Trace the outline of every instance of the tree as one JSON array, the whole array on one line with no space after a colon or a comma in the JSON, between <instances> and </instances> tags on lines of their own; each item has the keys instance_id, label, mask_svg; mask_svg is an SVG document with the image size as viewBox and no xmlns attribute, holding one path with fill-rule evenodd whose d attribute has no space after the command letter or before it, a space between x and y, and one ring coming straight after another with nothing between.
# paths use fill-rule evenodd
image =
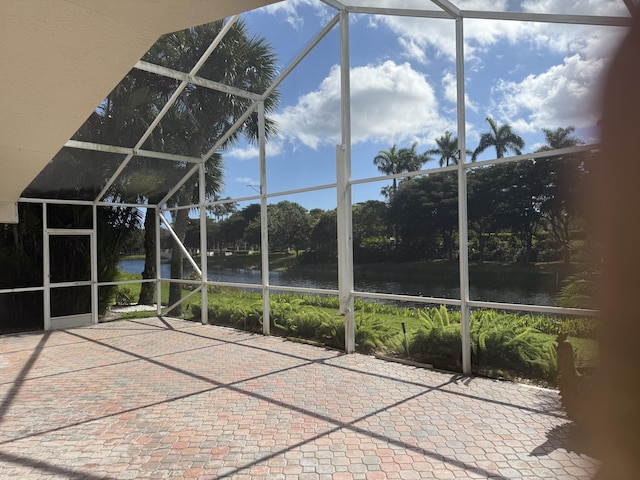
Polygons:
<instances>
[{"instance_id":1,"label":"tree","mask_svg":"<svg viewBox=\"0 0 640 480\"><path fill-rule=\"evenodd\" d=\"M288 249L293 248L298 257L299 250L307 248L311 227L308 220L308 213L306 209L297 203L288 201L282 201L268 207L268 221L269 243L273 248Z\"/></svg>"},{"instance_id":2,"label":"tree","mask_svg":"<svg viewBox=\"0 0 640 480\"><path fill-rule=\"evenodd\" d=\"M315 261L336 261L337 257L337 210L335 209L324 211L314 208L313 213L315 217L315 221L310 232L310 247L313 251Z\"/></svg>"},{"instance_id":3,"label":"tree","mask_svg":"<svg viewBox=\"0 0 640 480\"><path fill-rule=\"evenodd\" d=\"M545 190L548 181L545 168L541 168L540 164L533 160L523 160L518 162L513 162L503 165L497 165L506 175L507 182L502 197L503 201L500 207L500 214L502 218L502 223L508 225L514 235L519 239L524 250L520 260L529 264L533 259L533 240L541 223L545 200Z\"/></svg>"},{"instance_id":4,"label":"tree","mask_svg":"<svg viewBox=\"0 0 640 480\"><path fill-rule=\"evenodd\" d=\"M364 239L378 237L388 237L392 235L392 230L388 221L388 206L384 202L376 200L370 200L353 205L352 211L353 235L354 246L361 243Z\"/></svg>"},{"instance_id":5,"label":"tree","mask_svg":"<svg viewBox=\"0 0 640 480\"><path fill-rule=\"evenodd\" d=\"M145 147L157 151L199 157L206 153L251 105L251 100L201 87L189 83L146 142ZM133 146L174 91L177 85L174 80L133 70L103 103L84 130L93 139L96 129L101 133L102 143ZM236 21L197 74L202 77L230 86L259 93L264 92L276 78L276 60L271 48L263 38L250 38L243 21ZM183 163L135 157L113 186L110 194L113 198L134 201L144 200L156 205L191 167ZM189 71L221 31L223 20L162 36L143 58L146 61L182 71ZM155 216L150 212L145 218L145 267L142 278L155 278ZM207 162L205 169L207 178L206 194L209 199L215 197L222 189L222 157L216 153ZM169 201L170 206L184 206L197 203L198 178L195 174ZM242 135L253 140L258 135L258 114L254 114L228 139L228 143L236 140ZM174 230L180 241L184 240L190 209L184 208L174 211ZM172 261L172 278L182 278L182 252L174 247ZM154 283L144 283L141 291L139 303L153 303ZM266 112L272 111L278 100L278 93L274 92L265 102ZM180 286L172 283L170 302L180 298ZM274 122L266 120L267 135L275 131Z\"/></svg>"},{"instance_id":6,"label":"tree","mask_svg":"<svg viewBox=\"0 0 640 480\"><path fill-rule=\"evenodd\" d=\"M394 143L389 150L380 150L378 154L374 157L373 162L377 167L380 172L386 175L393 175L401 173L420 170L422 164L431 159L426 155L419 155L416 150L418 145L415 141L410 148L402 148L398 149ZM392 184L392 188L390 192L383 189L383 194L390 198L395 194L397 187L397 179L393 177Z\"/></svg>"},{"instance_id":7,"label":"tree","mask_svg":"<svg viewBox=\"0 0 640 480\"><path fill-rule=\"evenodd\" d=\"M245 229L248 224L247 219L238 213L236 213L219 223L220 227L219 233L223 242L223 245L230 245L235 250L239 250L242 242Z\"/></svg>"},{"instance_id":8,"label":"tree","mask_svg":"<svg viewBox=\"0 0 640 480\"><path fill-rule=\"evenodd\" d=\"M428 155L434 155L439 156L439 167L449 166L450 162L453 164L457 164L460 156L458 145L458 137L452 137L452 133L446 130L445 134L435 140L437 148L427 150L425 153ZM465 155L472 155L471 151L467 150Z\"/></svg>"},{"instance_id":9,"label":"tree","mask_svg":"<svg viewBox=\"0 0 640 480\"><path fill-rule=\"evenodd\" d=\"M480 140L479 144L472 154L472 163L477 160L478 155L490 147L495 147L496 151L496 158L503 158L506 153L513 151L516 155L520 155L525 144L524 140L518 135L513 132L511 126L507 124L499 126L492 117L487 117L486 119L492 131L481 134Z\"/></svg>"},{"instance_id":10,"label":"tree","mask_svg":"<svg viewBox=\"0 0 640 480\"><path fill-rule=\"evenodd\" d=\"M250 101L239 97L189 84L181 94L175 107L166 122L161 122L172 145L190 156L203 156L250 106ZM264 38L249 38L245 24L237 20L198 73L198 75L214 81L248 91L263 92L274 82L277 73L275 56ZM196 63L223 28L223 20L192 28L164 36L150 50L145 57L151 61L175 68L188 70ZM222 186L221 163L214 154L209 161L207 167L207 197L216 197ZM198 197L198 179L194 176L172 200L179 205L195 204ZM243 135L251 140L258 137L258 119L255 113L242 127L231 135L227 143L233 142ZM174 220L174 230L179 239L183 241L189 210L179 209ZM182 278L182 253L180 249L172 249L172 278ZM182 294L180 284L171 284L169 303L177 302ZM277 93L265 100L265 109L268 113L276 107ZM274 133L274 123L268 120L266 124L267 134Z\"/></svg>"},{"instance_id":11,"label":"tree","mask_svg":"<svg viewBox=\"0 0 640 480\"><path fill-rule=\"evenodd\" d=\"M392 252L394 246L393 229L392 222L388 214L388 206L385 202L374 200L369 200L354 205L352 210L353 226L353 239L354 261L359 262L367 262L382 261L388 259Z\"/></svg>"},{"instance_id":12,"label":"tree","mask_svg":"<svg viewBox=\"0 0 640 480\"><path fill-rule=\"evenodd\" d=\"M237 202L229 202L230 197L226 197L221 199L216 199L224 201L227 200L227 202L223 203L216 204L208 208L213 215L215 219L219 222L228 218L237 211Z\"/></svg>"},{"instance_id":13,"label":"tree","mask_svg":"<svg viewBox=\"0 0 640 480\"><path fill-rule=\"evenodd\" d=\"M508 165L490 165L490 166L475 168L468 173L468 227L476 236L478 252L478 259L481 263L485 260L487 243L491 239L491 234L496 232L500 226L501 211L504 207L505 195L511 180L506 175Z\"/></svg>"},{"instance_id":14,"label":"tree","mask_svg":"<svg viewBox=\"0 0 640 480\"><path fill-rule=\"evenodd\" d=\"M402 259L411 260L435 258L442 256L449 258L453 257L455 233L457 229L458 220L457 201L457 184L455 172L448 172L423 177L401 183L396 194L392 199L389 206L389 214L394 220L398 234L398 248Z\"/></svg>"},{"instance_id":15,"label":"tree","mask_svg":"<svg viewBox=\"0 0 640 480\"><path fill-rule=\"evenodd\" d=\"M584 178L588 173L585 169L585 154L571 154L537 159L536 163L540 169L545 169L546 181L543 214L545 228L560 247L564 261L569 263L571 255L571 232L578 220L580 208L578 200L581 196L581 188L584 183ZM538 152L548 151L576 146L584 143L573 135L575 128L571 126L566 128L542 129L547 143L539 148Z\"/></svg>"}]
</instances>

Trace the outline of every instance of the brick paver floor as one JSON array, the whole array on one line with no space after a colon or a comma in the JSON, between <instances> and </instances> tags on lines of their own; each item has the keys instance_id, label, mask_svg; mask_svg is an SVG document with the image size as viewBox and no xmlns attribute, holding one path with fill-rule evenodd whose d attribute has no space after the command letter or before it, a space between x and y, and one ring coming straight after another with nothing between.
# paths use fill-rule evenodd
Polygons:
<instances>
[{"instance_id":1,"label":"brick paver floor","mask_svg":"<svg viewBox=\"0 0 640 480\"><path fill-rule=\"evenodd\" d=\"M365 479L540 478L587 479L595 471L596 463L582 452L569 446L570 425L559 409L556 392L503 382L465 377L392 363L361 355L351 355L270 337L178 320L153 318L100 324L92 327L0 337L0 478L31 479L235 478L240 479Z\"/></svg>"}]
</instances>

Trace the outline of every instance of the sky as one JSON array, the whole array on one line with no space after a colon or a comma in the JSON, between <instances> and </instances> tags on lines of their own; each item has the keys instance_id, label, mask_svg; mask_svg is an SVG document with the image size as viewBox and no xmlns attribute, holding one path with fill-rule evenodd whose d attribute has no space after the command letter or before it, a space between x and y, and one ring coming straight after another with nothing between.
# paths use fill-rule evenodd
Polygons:
<instances>
[{"instance_id":1,"label":"sky","mask_svg":"<svg viewBox=\"0 0 640 480\"><path fill-rule=\"evenodd\" d=\"M626 29L622 28L466 19L464 23L465 41L465 76L467 149L474 150L481 134L489 129L485 117L493 117L499 124L508 123L526 142L524 153L534 151L544 143L542 128L576 127L576 136L586 143L597 143L598 83ZM381 149L410 147L416 141L419 154L435 146L435 140L448 130L457 135L455 48L455 25L454 20L350 14L350 57L352 140L352 180L381 176L372 161ZM277 122L278 133L267 145L267 193L271 193L336 183L335 148L340 142L340 61L339 29L337 25L280 85L281 103L270 117ZM316 0L290 0L242 14L251 34L266 37L276 53L282 72L338 11ZM487 0L453 0L461 9L508 10L578 14L629 15L623 0L576 0L571 2ZM259 181L259 160L256 146L240 142L222 153L225 160L225 197L241 198L257 194ZM308 208L333 209L336 205L336 190L332 189L273 198L269 201L291 200ZM379 192L389 181L353 185L353 202L384 199ZM417 8L431 5L429 0L375 0L375 6ZM491 159L496 153L488 149L479 159ZM366 0L350 0L351 5L365 5ZM424 168L436 168L436 160L424 164Z\"/></svg>"}]
</instances>

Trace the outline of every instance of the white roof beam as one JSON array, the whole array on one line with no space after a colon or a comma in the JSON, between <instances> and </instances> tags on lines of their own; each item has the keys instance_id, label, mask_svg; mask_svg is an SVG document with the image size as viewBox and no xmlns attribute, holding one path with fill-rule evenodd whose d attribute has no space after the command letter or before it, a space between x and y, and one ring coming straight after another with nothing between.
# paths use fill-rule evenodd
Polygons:
<instances>
[{"instance_id":1,"label":"white roof beam","mask_svg":"<svg viewBox=\"0 0 640 480\"><path fill-rule=\"evenodd\" d=\"M357 7L348 7L347 10L349 13L362 14L384 15L391 16L402 16L424 18L434 18L453 19L452 15L444 11L438 10L421 10L397 8L371 7Z\"/></svg>"},{"instance_id":2,"label":"white roof beam","mask_svg":"<svg viewBox=\"0 0 640 480\"><path fill-rule=\"evenodd\" d=\"M262 99L266 99L290 73L307 55L327 34L339 21L339 14L336 14L328 23L291 63L280 75L267 89L262 95Z\"/></svg>"},{"instance_id":3,"label":"white roof beam","mask_svg":"<svg viewBox=\"0 0 640 480\"><path fill-rule=\"evenodd\" d=\"M65 143L64 147L88 150L127 155L136 156L189 163L202 163L203 159L199 157L194 157L140 149L87 142L72 140L70 140Z\"/></svg>"},{"instance_id":4,"label":"white roof beam","mask_svg":"<svg viewBox=\"0 0 640 480\"><path fill-rule=\"evenodd\" d=\"M462 10L461 15L463 18L470 19L503 20L531 22L538 22L568 24L608 26L622 26L626 27L631 25L631 18L624 17L602 16L578 15L554 14L529 13L525 12L507 12Z\"/></svg>"},{"instance_id":5,"label":"white roof beam","mask_svg":"<svg viewBox=\"0 0 640 480\"><path fill-rule=\"evenodd\" d=\"M338 10L346 10L347 6L340 2L336 0L320 0L327 5L332 7Z\"/></svg>"},{"instance_id":6,"label":"white roof beam","mask_svg":"<svg viewBox=\"0 0 640 480\"><path fill-rule=\"evenodd\" d=\"M163 107L138 141L134 147L134 151L139 150L144 144L153 131L175 103L190 81L197 73L240 16L234 15L229 19L191 70L189 74L180 84L172 94ZM103 198L133 157L133 154L128 154L116 171L107 182L102 190L95 199L97 201Z\"/></svg>"},{"instance_id":7,"label":"white roof beam","mask_svg":"<svg viewBox=\"0 0 640 480\"><path fill-rule=\"evenodd\" d=\"M138 61L134 67L139 70L145 71L181 81L187 84L189 83L210 89L239 96L245 98L253 100L259 100L261 95L250 92L227 85L200 77L144 61Z\"/></svg>"},{"instance_id":8,"label":"white roof beam","mask_svg":"<svg viewBox=\"0 0 640 480\"><path fill-rule=\"evenodd\" d=\"M451 3L450 1L446 0L432 0L432 3L436 5L453 17L461 17L461 12L459 8Z\"/></svg>"}]
</instances>

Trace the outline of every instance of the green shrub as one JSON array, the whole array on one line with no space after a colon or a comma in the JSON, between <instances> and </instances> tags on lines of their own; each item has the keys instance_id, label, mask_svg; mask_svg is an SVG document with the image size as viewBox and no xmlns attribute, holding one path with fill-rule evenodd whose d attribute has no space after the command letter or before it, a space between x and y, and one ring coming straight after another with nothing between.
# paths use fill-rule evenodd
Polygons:
<instances>
[{"instance_id":1,"label":"green shrub","mask_svg":"<svg viewBox=\"0 0 640 480\"><path fill-rule=\"evenodd\" d=\"M589 338L597 322L592 319L559 318L550 316L480 309L471 312L471 330L472 366L477 373L552 381L557 370L554 343L557 332L563 330L569 334L583 364L593 364L597 354L595 342ZM404 341L401 324L406 324L411 358L447 370L460 370L462 353L460 312L443 306L436 308L405 308L355 299L356 351L363 353L396 353L404 356ZM343 349L345 342L344 317L336 314L339 298L316 295L300 295L284 293L270 296L270 310L271 330L273 334L302 338L320 342L328 346ZM262 296L254 292L225 291L209 297L209 322L252 331L262 331ZM199 304L193 304L190 312L198 319L201 311Z\"/></svg>"},{"instance_id":2,"label":"green shrub","mask_svg":"<svg viewBox=\"0 0 640 480\"><path fill-rule=\"evenodd\" d=\"M471 330L472 366L477 371L501 371L530 378L551 381L554 377L557 368L554 345L554 337L544 334L527 324L527 317L513 314L501 314L492 310L481 310L474 313L471 320ZM419 361L432 364L439 368L461 370L461 327L459 312L448 312L444 306L437 309L425 309L418 313L423 326L415 333L410 343L410 353Z\"/></svg>"},{"instance_id":3,"label":"green shrub","mask_svg":"<svg viewBox=\"0 0 640 480\"><path fill-rule=\"evenodd\" d=\"M389 351L400 351L402 343L400 337L401 333L378 315L371 313L367 314L361 313L357 313L355 318L356 330L356 335L355 339L357 351L366 354Z\"/></svg>"},{"instance_id":4,"label":"green shrub","mask_svg":"<svg viewBox=\"0 0 640 480\"><path fill-rule=\"evenodd\" d=\"M472 357L475 367L512 371L533 378L551 380L555 377L557 366L553 337L542 333L536 329L523 323L522 319L512 315L501 315L491 310L476 312L471 321L471 335Z\"/></svg>"},{"instance_id":5,"label":"green shrub","mask_svg":"<svg viewBox=\"0 0 640 480\"><path fill-rule=\"evenodd\" d=\"M133 292L128 288L123 286L119 286L115 289L114 296L114 301L116 305L130 305L136 303L136 298Z\"/></svg>"}]
</instances>

